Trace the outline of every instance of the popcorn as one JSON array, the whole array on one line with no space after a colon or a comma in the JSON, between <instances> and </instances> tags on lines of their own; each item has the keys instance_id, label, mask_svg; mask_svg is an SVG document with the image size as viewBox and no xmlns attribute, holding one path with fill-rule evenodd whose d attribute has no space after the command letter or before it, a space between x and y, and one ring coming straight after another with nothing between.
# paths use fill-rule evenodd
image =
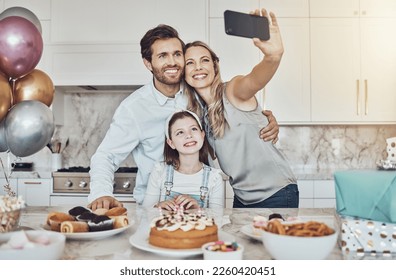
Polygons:
<instances>
[{"instance_id":1,"label":"popcorn","mask_svg":"<svg viewBox=\"0 0 396 280\"><path fill-rule=\"evenodd\" d=\"M0 233L4 232L8 232L15 228L18 224L20 216L21 211L20 211L24 206L24 202L22 198L22 197L0 196Z\"/></svg>"},{"instance_id":2,"label":"popcorn","mask_svg":"<svg viewBox=\"0 0 396 280\"><path fill-rule=\"evenodd\" d=\"M13 211L14 210L18 210L24 207L24 202L21 196L17 197L5 196L0 196L0 213Z\"/></svg>"}]
</instances>

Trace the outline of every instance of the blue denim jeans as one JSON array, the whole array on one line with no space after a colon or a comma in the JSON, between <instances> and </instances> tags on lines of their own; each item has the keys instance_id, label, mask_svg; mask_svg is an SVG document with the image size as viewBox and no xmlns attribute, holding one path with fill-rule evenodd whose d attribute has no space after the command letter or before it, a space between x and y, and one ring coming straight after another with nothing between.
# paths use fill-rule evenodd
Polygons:
<instances>
[{"instance_id":1,"label":"blue denim jeans","mask_svg":"<svg viewBox=\"0 0 396 280\"><path fill-rule=\"evenodd\" d=\"M233 208L298 208L299 204L299 195L298 186L295 184L290 184L285 187L274 194L270 197L263 201L257 203L246 205L240 202L234 194Z\"/></svg>"}]
</instances>

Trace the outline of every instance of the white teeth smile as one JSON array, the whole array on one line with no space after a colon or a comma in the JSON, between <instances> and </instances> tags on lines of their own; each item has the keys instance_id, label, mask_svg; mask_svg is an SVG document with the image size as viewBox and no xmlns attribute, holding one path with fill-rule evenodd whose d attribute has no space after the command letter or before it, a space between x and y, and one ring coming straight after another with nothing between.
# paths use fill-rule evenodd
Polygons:
<instances>
[{"instance_id":1,"label":"white teeth smile","mask_svg":"<svg viewBox=\"0 0 396 280\"><path fill-rule=\"evenodd\" d=\"M204 74L197 74L199 75L194 75L193 78L196 79L203 79L208 75Z\"/></svg>"},{"instance_id":2,"label":"white teeth smile","mask_svg":"<svg viewBox=\"0 0 396 280\"><path fill-rule=\"evenodd\" d=\"M178 70L176 69L168 69L170 70L165 70L165 73L173 74L177 73Z\"/></svg>"},{"instance_id":3,"label":"white teeth smile","mask_svg":"<svg viewBox=\"0 0 396 280\"><path fill-rule=\"evenodd\" d=\"M185 144L183 145L187 147L188 147L196 145L196 144L195 140L194 142L189 142Z\"/></svg>"}]
</instances>

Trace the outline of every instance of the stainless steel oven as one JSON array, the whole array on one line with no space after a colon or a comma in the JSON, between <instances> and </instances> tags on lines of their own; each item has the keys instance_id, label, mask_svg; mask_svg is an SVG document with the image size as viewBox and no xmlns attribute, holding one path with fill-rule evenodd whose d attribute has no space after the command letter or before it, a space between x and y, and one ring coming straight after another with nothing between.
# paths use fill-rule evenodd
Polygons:
<instances>
[{"instance_id":1,"label":"stainless steel oven","mask_svg":"<svg viewBox=\"0 0 396 280\"><path fill-rule=\"evenodd\" d=\"M87 204L87 198L90 191L89 187L90 185L89 167L71 167L69 168L60 169L52 173L53 181L53 185L50 200L51 206L62 205L83 205ZM113 186L113 194L118 200L124 203L134 203L133 194L133 190L135 186L137 170L137 167L121 167L115 172Z\"/></svg>"}]
</instances>

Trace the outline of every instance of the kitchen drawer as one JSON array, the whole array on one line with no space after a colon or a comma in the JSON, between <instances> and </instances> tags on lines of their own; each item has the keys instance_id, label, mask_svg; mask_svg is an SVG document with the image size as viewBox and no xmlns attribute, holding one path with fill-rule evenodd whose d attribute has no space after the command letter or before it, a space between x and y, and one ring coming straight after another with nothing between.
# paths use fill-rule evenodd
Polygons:
<instances>
[{"instance_id":1,"label":"kitchen drawer","mask_svg":"<svg viewBox=\"0 0 396 280\"><path fill-rule=\"evenodd\" d=\"M314 201L314 208L335 208L336 204L336 201L334 197L334 199L328 198L315 198Z\"/></svg>"},{"instance_id":2,"label":"kitchen drawer","mask_svg":"<svg viewBox=\"0 0 396 280\"><path fill-rule=\"evenodd\" d=\"M50 206L50 192L52 188L52 179L18 179L18 196L22 196L28 206Z\"/></svg>"},{"instance_id":3,"label":"kitchen drawer","mask_svg":"<svg viewBox=\"0 0 396 280\"><path fill-rule=\"evenodd\" d=\"M310 180L298 180L297 184L298 184L299 193L299 197L302 198L314 198L314 181Z\"/></svg>"},{"instance_id":4,"label":"kitchen drawer","mask_svg":"<svg viewBox=\"0 0 396 280\"><path fill-rule=\"evenodd\" d=\"M314 199L302 198L300 198L299 201L299 208L314 208Z\"/></svg>"}]
</instances>

